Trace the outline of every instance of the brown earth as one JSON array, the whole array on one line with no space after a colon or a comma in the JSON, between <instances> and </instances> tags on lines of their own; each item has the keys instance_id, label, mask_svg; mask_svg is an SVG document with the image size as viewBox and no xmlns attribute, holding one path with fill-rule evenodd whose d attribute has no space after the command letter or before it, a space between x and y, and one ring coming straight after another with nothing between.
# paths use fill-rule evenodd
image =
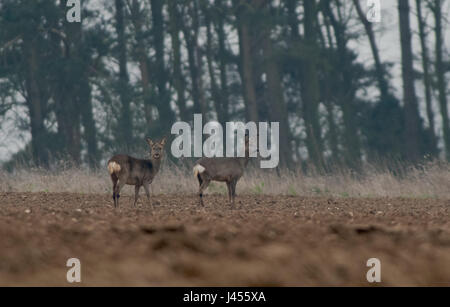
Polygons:
<instances>
[{"instance_id":1,"label":"brown earth","mask_svg":"<svg viewBox=\"0 0 450 307\"><path fill-rule=\"evenodd\" d=\"M75 257L81 260L82 285L97 286L109 285L204 286L259 286L346 285L367 286L366 274L369 269L365 264L369 258L380 258L382 285L406 286L421 285L450 286L450 201L431 199L391 199L387 198L349 199L255 196L238 196L237 209L231 210L223 195L206 195L204 208L197 207L197 200L193 195L179 196L166 195L154 196L154 210L144 200L134 209L131 197L121 197L121 209L114 210L110 195L88 195L61 193L0 193L0 285L71 285L66 280L66 260Z\"/></svg>"}]
</instances>

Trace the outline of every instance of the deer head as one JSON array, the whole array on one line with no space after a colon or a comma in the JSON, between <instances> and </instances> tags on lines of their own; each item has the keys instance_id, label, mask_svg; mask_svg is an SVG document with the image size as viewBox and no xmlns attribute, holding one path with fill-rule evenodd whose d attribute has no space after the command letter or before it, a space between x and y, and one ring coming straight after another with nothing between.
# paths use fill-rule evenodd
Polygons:
<instances>
[{"instance_id":1,"label":"deer head","mask_svg":"<svg viewBox=\"0 0 450 307\"><path fill-rule=\"evenodd\" d=\"M161 141L157 142L159 141L154 142L149 138L147 138L147 143L149 144L150 148L150 155L152 160L159 160L162 158L164 151L164 147L166 143L166 137L164 137Z\"/></svg>"}]
</instances>

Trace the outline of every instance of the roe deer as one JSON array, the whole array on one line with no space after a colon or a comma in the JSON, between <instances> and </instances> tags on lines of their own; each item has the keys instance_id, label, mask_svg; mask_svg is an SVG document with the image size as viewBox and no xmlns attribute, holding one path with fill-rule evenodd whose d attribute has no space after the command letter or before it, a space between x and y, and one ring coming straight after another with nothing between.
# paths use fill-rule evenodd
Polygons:
<instances>
[{"instance_id":1,"label":"roe deer","mask_svg":"<svg viewBox=\"0 0 450 307\"><path fill-rule=\"evenodd\" d=\"M228 190L229 201L233 208L235 203L236 189L237 182L242 176L249 160L249 139L247 134L245 137L245 157L234 157L230 158L222 157L214 157L210 158L206 157L199 159L196 163L193 169L194 175L199 181L199 202L202 207L203 205L203 191L207 188L211 181L215 181L226 182Z\"/></svg>"},{"instance_id":2,"label":"roe deer","mask_svg":"<svg viewBox=\"0 0 450 307\"><path fill-rule=\"evenodd\" d=\"M154 142L148 138L147 141L151 149L150 160L143 159L139 159L126 155L114 155L108 162L108 168L113 184L113 194L114 206L118 208L119 204L120 192L124 185L126 184L135 186L135 195L134 206L136 206L138 198L140 187L143 186L145 190L147 197L150 203L150 196L149 187L159 170L164 150L164 146L166 142L166 138L164 138L159 142Z\"/></svg>"}]
</instances>

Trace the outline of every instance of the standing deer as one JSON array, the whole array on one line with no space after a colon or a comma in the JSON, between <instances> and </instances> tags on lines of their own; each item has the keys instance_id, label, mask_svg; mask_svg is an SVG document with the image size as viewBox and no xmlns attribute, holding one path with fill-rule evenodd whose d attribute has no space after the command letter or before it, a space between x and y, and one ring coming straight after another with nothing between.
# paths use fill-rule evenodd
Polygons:
<instances>
[{"instance_id":1,"label":"standing deer","mask_svg":"<svg viewBox=\"0 0 450 307\"><path fill-rule=\"evenodd\" d=\"M234 157L230 158L222 157L214 157L210 158L206 157L199 159L196 163L193 169L194 175L199 181L199 202L202 207L203 205L203 191L207 188L211 181L226 182L228 190L229 201L233 208L235 203L236 189L237 182L242 176L249 160L249 138L247 134L245 137L245 157Z\"/></svg>"},{"instance_id":2,"label":"standing deer","mask_svg":"<svg viewBox=\"0 0 450 307\"><path fill-rule=\"evenodd\" d=\"M160 168L161 160L163 155L166 138L164 138L159 142L153 142L150 138L146 138L151 150L150 155L150 160L143 159L139 159L126 155L114 155L108 162L108 168L113 184L113 194L114 206L118 208L119 204L120 192L124 185L126 184L135 186L135 197L134 206L136 206L141 186L144 187L147 197L150 203L150 196L149 187Z\"/></svg>"}]
</instances>

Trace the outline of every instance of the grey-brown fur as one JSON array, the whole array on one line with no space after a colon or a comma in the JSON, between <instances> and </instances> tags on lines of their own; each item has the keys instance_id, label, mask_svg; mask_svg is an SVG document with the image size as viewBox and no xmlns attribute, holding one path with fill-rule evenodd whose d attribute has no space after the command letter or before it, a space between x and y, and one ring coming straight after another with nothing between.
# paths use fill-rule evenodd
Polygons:
<instances>
[{"instance_id":1,"label":"grey-brown fur","mask_svg":"<svg viewBox=\"0 0 450 307\"><path fill-rule=\"evenodd\" d=\"M211 181L225 182L227 185L229 200L233 207L235 205L236 187L238 181L242 176L249 160L249 143L248 136L245 137L245 157L237 157L229 158L221 157L207 158L207 157L199 159L194 166L194 174L197 178L199 182L199 202L202 207L203 205L203 191L207 188ZM198 164L201 166L199 170Z\"/></svg>"},{"instance_id":2,"label":"grey-brown fur","mask_svg":"<svg viewBox=\"0 0 450 307\"><path fill-rule=\"evenodd\" d=\"M126 184L135 186L135 198L134 205L136 206L138 199L140 188L143 186L145 190L147 197L150 203L150 194L149 187L159 170L166 140L164 139L159 142L154 142L148 138L147 141L151 150L151 159L139 159L126 155L114 155L108 162L108 168L113 185L113 192L114 206L118 208L119 204L120 192L124 185Z\"/></svg>"}]
</instances>

